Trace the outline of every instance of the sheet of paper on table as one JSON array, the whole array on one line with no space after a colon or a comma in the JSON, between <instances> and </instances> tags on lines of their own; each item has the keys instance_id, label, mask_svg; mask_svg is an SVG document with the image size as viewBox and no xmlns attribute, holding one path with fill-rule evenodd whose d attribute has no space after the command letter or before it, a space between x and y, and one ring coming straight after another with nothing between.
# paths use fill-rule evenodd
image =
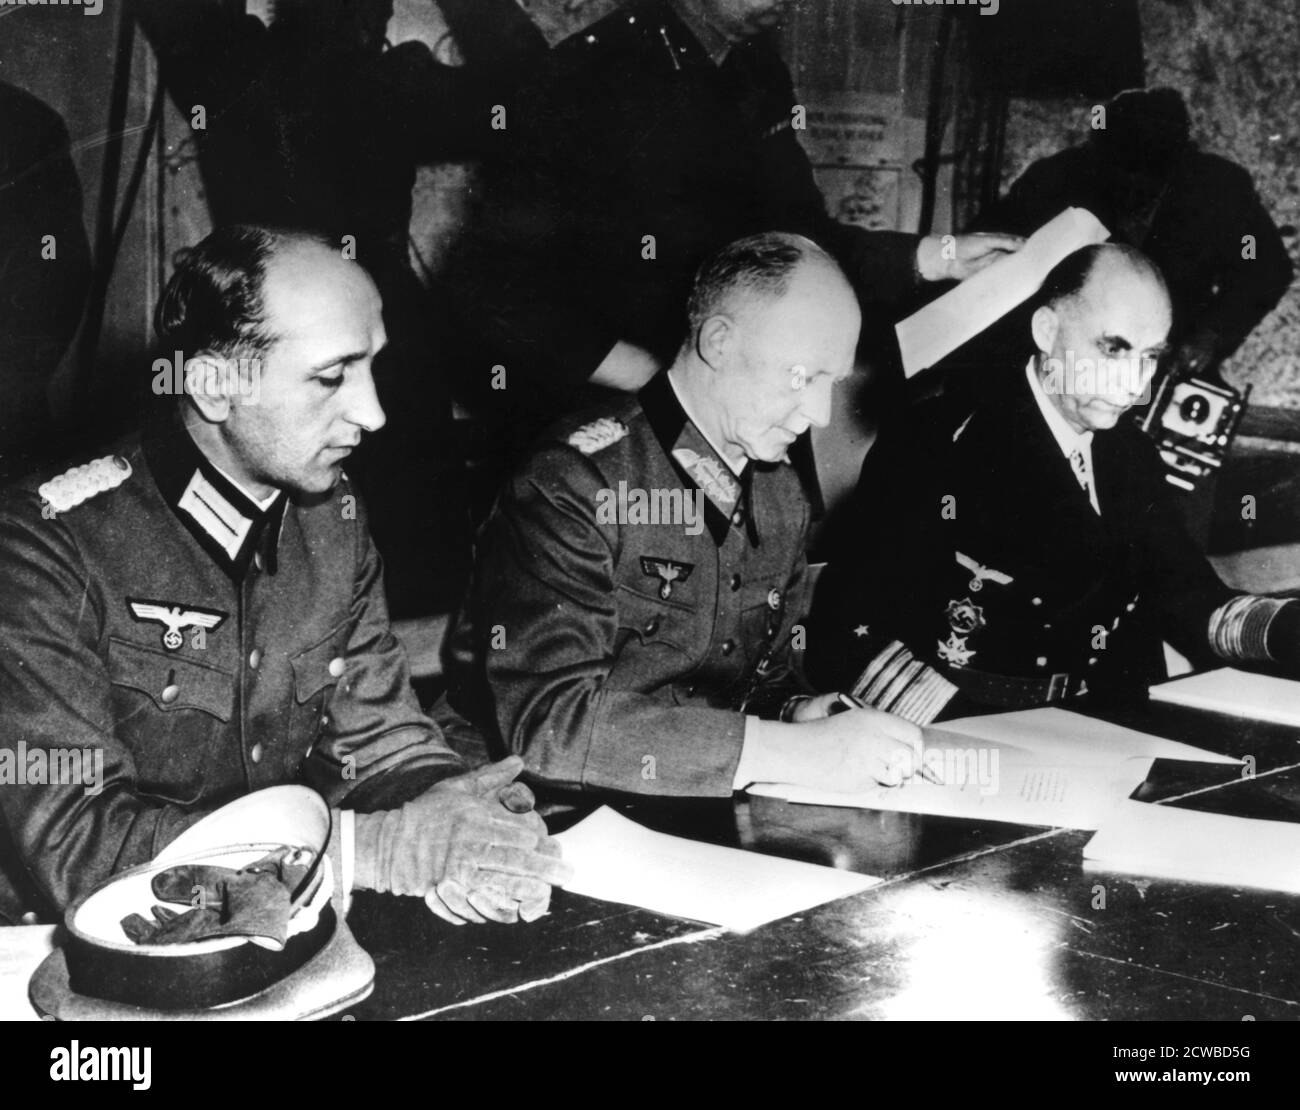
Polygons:
<instances>
[{"instance_id":1,"label":"sheet of paper on table","mask_svg":"<svg viewBox=\"0 0 1300 1110\"><path fill-rule=\"evenodd\" d=\"M941 781L937 783L918 777L898 787L880 786L851 795L782 784L754 784L748 792L800 803L884 810L1068 828L1098 829L1113 809L1145 779L1156 757L1234 765L1240 760L1050 707L1033 710L960 719L924 731L925 763Z\"/></svg>"},{"instance_id":2,"label":"sheet of paper on table","mask_svg":"<svg viewBox=\"0 0 1300 1110\"><path fill-rule=\"evenodd\" d=\"M1055 764L1036 754L986 741L954 737L963 745L953 751L956 757L943 765L950 770L941 784L917 777L898 787L878 786L858 793L839 793L785 784L753 784L748 793L776 797L797 803L904 812L1032 825L1096 830L1110 810L1148 776L1153 759L1133 758L1090 763Z\"/></svg>"},{"instance_id":3,"label":"sheet of paper on table","mask_svg":"<svg viewBox=\"0 0 1300 1110\"><path fill-rule=\"evenodd\" d=\"M1050 269L1074 250L1108 239L1109 231L1085 208L1067 208L1028 238L1021 250L995 262L895 325L905 374L908 378L934 365L1036 293Z\"/></svg>"},{"instance_id":4,"label":"sheet of paper on table","mask_svg":"<svg viewBox=\"0 0 1300 1110\"><path fill-rule=\"evenodd\" d=\"M1043 708L955 719L927 729L925 734L947 733L1006 744L1051 757L1055 761L1068 763L1109 761L1117 758L1144 757L1233 765L1242 763L1240 759L1199 748L1177 741L1145 733L1055 707Z\"/></svg>"},{"instance_id":5,"label":"sheet of paper on table","mask_svg":"<svg viewBox=\"0 0 1300 1110\"><path fill-rule=\"evenodd\" d=\"M1164 805L1129 801L1116 808L1084 848L1085 869L1116 871L1157 877L1300 893L1300 824L1206 813Z\"/></svg>"},{"instance_id":6,"label":"sheet of paper on table","mask_svg":"<svg viewBox=\"0 0 1300 1110\"><path fill-rule=\"evenodd\" d=\"M1300 682L1228 668L1220 669L1179 679L1153 687L1150 692L1152 700L1218 712L1238 717L1300 727Z\"/></svg>"},{"instance_id":7,"label":"sheet of paper on table","mask_svg":"<svg viewBox=\"0 0 1300 1110\"><path fill-rule=\"evenodd\" d=\"M36 925L0 927L0 1021L39 1020L39 1016L30 1003L28 987L32 976L43 961L54 949L55 926Z\"/></svg>"},{"instance_id":8,"label":"sheet of paper on table","mask_svg":"<svg viewBox=\"0 0 1300 1110\"><path fill-rule=\"evenodd\" d=\"M584 895L723 926L738 932L871 888L882 881L876 877L666 835L647 829L604 806L570 829L558 834L565 860L574 868L574 877L565 889Z\"/></svg>"}]
</instances>

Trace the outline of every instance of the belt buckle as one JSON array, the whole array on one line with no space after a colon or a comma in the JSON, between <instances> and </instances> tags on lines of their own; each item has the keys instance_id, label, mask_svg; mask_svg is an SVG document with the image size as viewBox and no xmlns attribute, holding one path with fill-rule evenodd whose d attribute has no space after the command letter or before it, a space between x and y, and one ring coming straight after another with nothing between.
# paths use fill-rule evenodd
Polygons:
<instances>
[{"instance_id":1,"label":"belt buckle","mask_svg":"<svg viewBox=\"0 0 1300 1110\"><path fill-rule=\"evenodd\" d=\"M1070 675L1066 673L1055 673L1050 676L1047 698L1049 702L1063 700L1068 696L1070 684Z\"/></svg>"}]
</instances>

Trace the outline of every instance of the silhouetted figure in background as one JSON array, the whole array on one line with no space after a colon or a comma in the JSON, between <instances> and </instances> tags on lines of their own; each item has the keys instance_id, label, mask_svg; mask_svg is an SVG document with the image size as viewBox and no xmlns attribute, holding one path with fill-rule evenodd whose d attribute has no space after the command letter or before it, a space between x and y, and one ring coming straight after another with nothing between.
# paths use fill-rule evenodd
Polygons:
<instances>
[{"instance_id":1,"label":"silhouetted figure in background","mask_svg":"<svg viewBox=\"0 0 1300 1110\"><path fill-rule=\"evenodd\" d=\"M1087 141L1032 164L996 205L981 215L979 226L1030 234L1068 206L1081 206L1093 212L1111 232L1111 241L1136 246L1160 266L1174 303L1174 350L1167 366L1180 376L1218 377L1219 367L1281 299L1293 278L1293 266L1277 227L1262 205L1247 171L1226 159L1200 150L1191 138L1189 116L1181 94L1170 88L1122 92L1105 106L1105 127L1093 130Z\"/></svg>"},{"instance_id":2,"label":"silhouetted figure in background","mask_svg":"<svg viewBox=\"0 0 1300 1110\"><path fill-rule=\"evenodd\" d=\"M77 330L90 281L90 250L83 225L81 186L70 155L69 135L61 117L44 102L15 86L0 81L0 481L17 475L43 450L53 427L46 387Z\"/></svg>"},{"instance_id":3,"label":"silhouetted figure in background","mask_svg":"<svg viewBox=\"0 0 1300 1110\"><path fill-rule=\"evenodd\" d=\"M392 14L392 0L280 0L269 28L253 17L228 15L214 0L135 0L135 12L159 55L163 78L179 108L193 123L195 106L202 106L205 126L194 133L214 223L247 222L314 229L332 236L370 272L381 292L389 344L376 366L377 385L391 423L348 467L370 507L372 532L385 561L391 606L398 617L453 608L468 566L469 523L461 502L463 464L454 441L437 309L411 267L408 246L413 187L419 165L492 154L491 106L547 47L541 35L512 0L449 0L441 6L468 64L462 68L440 64L425 44L411 41L386 49L385 31Z\"/></svg>"}]
</instances>

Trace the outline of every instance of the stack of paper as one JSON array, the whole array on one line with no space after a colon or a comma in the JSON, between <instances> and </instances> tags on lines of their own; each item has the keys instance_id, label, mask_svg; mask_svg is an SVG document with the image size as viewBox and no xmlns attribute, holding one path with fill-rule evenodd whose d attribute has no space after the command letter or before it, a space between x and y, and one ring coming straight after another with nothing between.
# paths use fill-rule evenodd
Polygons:
<instances>
[{"instance_id":1,"label":"stack of paper","mask_svg":"<svg viewBox=\"0 0 1300 1110\"><path fill-rule=\"evenodd\" d=\"M1151 688L1152 700L1218 712L1234 716L1300 727L1300 682L1226 668L1180 679Z\"/></svg>"},{"instance_id":2,"label":"stack of paper","mask_svg":"<svg viewBox=\"0 0 1300 1110\"><path fill-rule=\"evenodd\" d=\"M882 881L874 877L745 851L706 844L651 831L604 806L575 826L558 835L565 859L575 871L566 889L583 895L719 925L741 932L820 904L866 890Z\"/></svg>"},{"instance_id":3,"label":"stack of paper","mask_svg":"<svg viewBox=\"0 0 1300 1110\"><path fill-rule=\"evenodd\" d=\"M898 787L877 786L851 795L784 784L754 784L749 792L801 803L920 813L1034 825L1096 829L1147 775L1155 757L1233 765L1240 760L1054 708L1040 709L956 720L924 731L923 764L935 782L918 776Z\"/></svg>"},{"instance_id":4,"label":"stack of paper","mask_svg":"<svg viewBox=\"0 0 1300 1110\"><path fill-rule=\"evenodd\" d=\"M1300 893L1300 824L1234 817L1139 802L1126 802L1116 809L1084 849L1085 868L1125 872L1158 877Z\"/></svg>"},{"instance_id":5,"label":"stack of paper","mask_svg":"<svg viewBox=\"0 0 1300 1110\"><path fill-rule=\"evenodd\" d=\"M1110 234L1091 212L1081 208L1067 208L1032 235L1020 250L994 263L897 324L896 329L905 375L910 377L934 365L1033 295L1049 271L1060 261L1079 248L1106 240Z\"/></svg>"}]
</instances>

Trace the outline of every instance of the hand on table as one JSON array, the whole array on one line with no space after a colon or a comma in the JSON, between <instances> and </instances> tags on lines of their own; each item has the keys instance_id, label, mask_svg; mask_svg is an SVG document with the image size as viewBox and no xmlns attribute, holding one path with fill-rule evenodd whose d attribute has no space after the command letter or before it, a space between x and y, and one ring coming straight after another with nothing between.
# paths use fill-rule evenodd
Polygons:
<instances>
[{"instance_id":1,"label":"hand on table","mask_svg":"<svg viewBox=\"0 0 1300 1110\"><path fill-rule=\"evenodd\" d=\"M525 785L514 782L524 763L517 755L439 783L399 809L357 816L357 887L423 897L432 912L452 923L533 920L547 912L551 885L562 885L572 873L560 858L559 844L548 836L542 819L532 810L532 794Z\"/></svg>"},{"instance_id":2,"label":"hand on table","mask_svg":"<svg viewBox=\"0 0 1300 1110\"><path fill-rule=\"evenodd\" d=\"M747 730L739 778L742 786L752 782L775 782L792 784L847 794L867 790L879 784L895 786L922 772L922 734L920 728L900 718L865 707L788 725L755 720Z\"/></svg>"}]
</instances>

